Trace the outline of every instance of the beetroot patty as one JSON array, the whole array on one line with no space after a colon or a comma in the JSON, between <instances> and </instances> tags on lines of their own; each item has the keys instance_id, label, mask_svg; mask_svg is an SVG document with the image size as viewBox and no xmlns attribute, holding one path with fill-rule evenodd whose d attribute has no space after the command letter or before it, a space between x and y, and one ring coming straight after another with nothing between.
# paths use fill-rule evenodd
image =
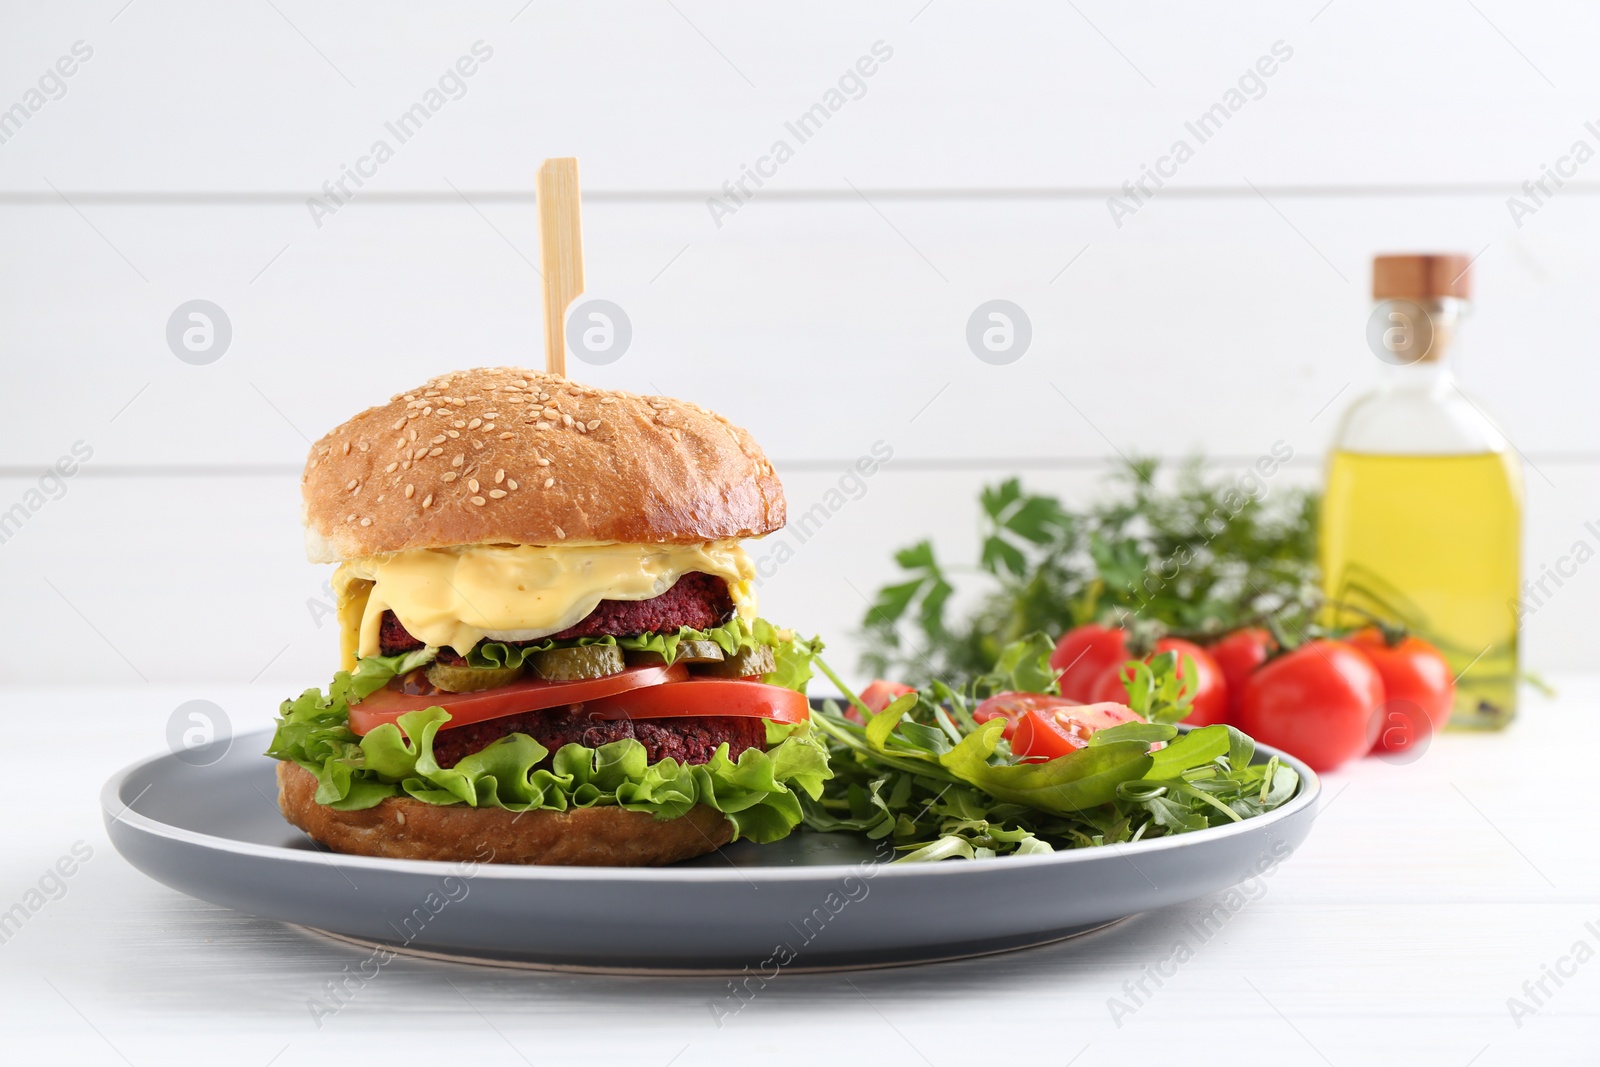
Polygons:
<instances>
[{"instance_id":1,"label":"beetroot patty","mask_svg":"<svg viewBox=\"0 0 1600 1067\"><path fill-rule=\"evenodd\" d=\"M590 718L581 709L561 708L529 712L440 731L435 737L432 750L440 767L451 767L466 756L511 733L528 733L553 753L568 742L591 747L630 737L643 743L650 763L670 757L681 763L706 763L722 743L729 743L729 756L736 761L740 753L750 748L765 748L766 735L764 722L759 718L720 716L681 717L645 720L606 720Z\"/></svg>"},{"instance_id":2,"label":"beetroot patty","mask_svg":"<svg viewBox=\"0 0 1600 1067\"><path fill-rule=\"evenodd\" d=\"M683 627L703 630L722 625L734 618L735 608L726 583L721 577L696 572L683 575L665 592L653 598L639 601L604 600L586 617L568 629L533 642L509 642L519 646L546 641L605 635L630 636L645 633L674 633ZM380 621L380 649L383 655L393 655L422 648L424 643L411 635L391 611L385 611ZM439 656L440 663L459 664L462 658L450 649L442 649Z\"/></svg>"}]
</instances>

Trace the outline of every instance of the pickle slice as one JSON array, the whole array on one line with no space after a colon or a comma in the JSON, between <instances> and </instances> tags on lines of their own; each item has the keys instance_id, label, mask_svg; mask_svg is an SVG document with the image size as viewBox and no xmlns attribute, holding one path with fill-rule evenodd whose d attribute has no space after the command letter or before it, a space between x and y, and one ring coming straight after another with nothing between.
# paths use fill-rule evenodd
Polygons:
<instances>
[{"instance_id":1,"label":"pickle slice","mask_svg":"<svg viewBox=\"0 0 1600 1067\"><path fill-rule=\"evenodd\" d=\"M726 659L722 648L713 640L682 640L678 642L675 662L692 663L717 663Z\"/></svg>"},{"instance_id":2,"label":"pickle slice","mask_svg":"<svg viewBox=\"0 0 1600 1067\"><path fill-rule=\"evenodd\" d=\"M624 657L618 647L607 645L592 645L558 649L535 653L529 660L535 673L542 679L549 681L574 681L600 678L615 674L625 669Z\"/></svg>"},{"instance_id":3,"label":"pickle slice","mask_svg":"<svg viewBox=\"0 0 1600 1067\"><path fill-rule=\"evenodd\" d=\"M464 693L480 691L509 683L517 679L522 674L521 667L493 668L475 668L463 665L455 666L442 664L435 662L426 669L427 681L439 690L454 693Z\"/></svg>"},{"instance_id":4,"label":"pickle slice","mask_svg":"<svg viewBox=\"0 0 1600 1067\"><path fill-rule=\"evenodd\" d=\"M723 650L714 640L681 640L677 646L676 657L672 662L691 664L700 664L721 662L725 657ZM665 665L668 661L661 653L650 650L631 650L625 653L626 661L629 666L652 666Z\"/></svg>"},{"instance_id":5,"label":"pickle slice","mask_svg":"<svg viewBox=\"0 0 1600 1067\"><path fill-rule=\"evenodd\" d=\"M764 645L743 648L730 657L726 657L720 662L700 665L696 672L706 676L725 678L742 678L763 675L775 670L775 655L770 647Z\"/></svg>"}]
</instances>

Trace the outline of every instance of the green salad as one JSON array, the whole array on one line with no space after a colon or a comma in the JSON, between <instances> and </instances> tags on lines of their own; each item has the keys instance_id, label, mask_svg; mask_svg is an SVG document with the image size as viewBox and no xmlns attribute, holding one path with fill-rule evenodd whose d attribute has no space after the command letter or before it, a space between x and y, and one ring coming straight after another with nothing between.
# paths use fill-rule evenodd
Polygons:
<instances>
[{"instance_id":1,"label":"green salad","mask_svg":"<svg viewBox=\"0 0 1600 1067\"><path fill-rule=\"evenodd\" d=\"M1019 855L1142 840L1237 822L1277 808L1295 795L1300 777L1276 758L1254 764L1255 741L1231 726L1211 725L1180 733L1176 725L1189 711L1172 652L1130 666L1129 707L1143 719L1094 731L1080 749L1046 761L1028 762L1012 751L1003 717L980 722L974 714L981 699L1001 693L1053 693L1055 681L1047 660L1053 645L1044 634L1035 634L1002 650L997 668L960 691L940 682L900 696L877 713L853 697L847 710L830 703L811 720L826 740L833 772L820 794L803 800L806 827L822 831L853 831L894 842L902 862ZM844 693L851 691L819 658L817 665Z\"/></svg>"}]
</instances>

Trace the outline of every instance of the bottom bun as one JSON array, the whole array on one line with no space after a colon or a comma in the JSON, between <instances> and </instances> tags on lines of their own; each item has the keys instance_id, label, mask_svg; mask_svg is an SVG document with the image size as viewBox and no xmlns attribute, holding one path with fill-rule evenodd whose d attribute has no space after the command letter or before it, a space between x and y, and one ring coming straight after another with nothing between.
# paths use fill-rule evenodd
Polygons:
<instances>
[{"instance_id":1,"label":"bottom bun","mask_svg":"<svg viewBox=\"0 0 1600 1067\"><path fill-rule=\"evenodd\" d=\"M538 810L516 813L500 808L433 805L407 797L390 797L365 810L341 811L315 803L316 776L293 762L283 761L278 765L279 806L286 819L318 842L338 852L386 858L580 866L658 866L712 852L731 839L732 828L723 813L699 804L682 817L666 820L612 806L577 808L565 812Z\"/></svg>"}]
</instances>

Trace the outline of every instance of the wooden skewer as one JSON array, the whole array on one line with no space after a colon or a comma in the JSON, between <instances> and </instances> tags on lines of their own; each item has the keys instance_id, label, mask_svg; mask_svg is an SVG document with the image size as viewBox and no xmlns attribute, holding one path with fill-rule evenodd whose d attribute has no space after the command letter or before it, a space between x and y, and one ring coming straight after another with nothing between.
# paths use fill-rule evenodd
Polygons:
<instances>
[{"instance_id":1,"label":"wooden skewer","mask_svg":"<svg viewBox=\"0 0 1600 1067\"><path fill-rule=\"evenodd\" d=\"M566 371L565 316L571 302L584 291L577 159L573 158L551 158L544 161L538 171L536 191L540 222L546 361L546 369L550 373L564 376Z\"/></svg>"}]
</instances>

